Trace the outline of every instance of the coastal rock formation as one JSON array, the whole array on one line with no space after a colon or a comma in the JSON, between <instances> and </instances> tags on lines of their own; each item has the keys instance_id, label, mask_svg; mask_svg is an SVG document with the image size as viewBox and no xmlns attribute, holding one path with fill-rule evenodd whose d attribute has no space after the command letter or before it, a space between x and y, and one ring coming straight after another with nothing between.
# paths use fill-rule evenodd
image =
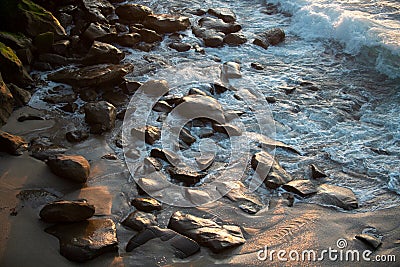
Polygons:
<instances>
[{"instance_id":1,"label":"coastal rock formation","mask_svg":"<svg viewBox=\"0 0 400 267\"><path fill-rule=\"evenodd\" d=\"M147 197L149 198L136 198L131 201L131 203L136 209L141 211L146 212L158 211L162 209L162 206L160 202L153 198Z\"/></svg>"},{"instance_id":2,"label":"coastal rock formation","mask_svg":"<svg viewBox=\"0 0 400 267\"><path fill-rule=\"evenodd\" d=\"M123 52L114 46L112 45L96 41L94 41L87 55L83 58L82 62L87 65L101 64L104 63L118 64L125 56L124 52Z\"/></svg>"},{"instance_id":3,"label":"coastal rock formation","mask_svg":"<svg viewBox=\"0 0 400 267\"><path fill-rule=\"evenodd\" d=\"M46 222L53 223L66 223L79 222L88 219L94 215L95 211L95 207L89 204L85 201L69 201L63 200L61 201L57 201L47 204L41 209L40 214L41 219Z\"/></svg>"},{"instance_id":4,"label":"coastal rock formation","mask_svg":"<svg viewBox=\"0 0 400 267\"><path fill-rule=\"evenodd\" d=\"M209 219L202 218L189 214L178 211L171 216L168 226L169 228L194 240L201 245L208 247L213 251L217 253L225 249L235 247L244 244L245 240L240 227L233 225L220 225Z\"/></svg>"},{"instance_id":5,"label":"coastal rock formation","mask_svg":"<svg viewBox=\"0 0 400 267\"><path fill-rule=\"evenodd\" d=\"M283 185L282 188L289 192L292 192L301 196L304 197L317 193L317 189L314 185L310 180L295 180L288 182L289 183Z\"/></svg>"},{"instance_id":6,"label":"coastal rock formation","mask_svg":"<svg viewBox=\"0 0 400 267\"><path fill-rule=\"evenodd\" d=\"M22 63L15 53L11 48L0 42L0 71L2 74L3 78L6 83L12 83L23 86L29 85L33 80L27 72Z\"/></svg>"},{"instance_id":7,"label":"coastal rock formation","mask_svg":"<svg viewBox=\"0 0 400 267\"><path fill-rule=\"evenodd\" d=\"M115 126L116 114L116 108L111 104L105 101L100 101L95 103L89 103L85 104L84 108L85 112L85 121L90 125L91 129L91 133L99 134L105 131L111 130Z\"/></svg>"},{"instance_id":8,"label":"coastal rock formation","mask_svg":"<svg viewBox=\"0 0 400 267\"><path fill-rule=\"evenodd\" d=\"M90 165L88 161L84 157L77 155L57 155L49 157L47 164L50 168L52 172L58 176L77 182L81 183L85 183L89 177L90 171Z\"/></svg>"},{"instance_id":9,"label":"coastal rock formation","mask_svg":"<svg viewBox=\"0 0 400 267\"><path fill-rule=\"evenodd\" d=\"M155 31L158 33L162 34L167 33L171 33L184 30L190 27L190 22L188 17L175 15L163 14L152 14L147 16L143 22L143 25L147 28Z\"/></svg>"},{"instance_id":10,"label":"coastal rock formation","mask_svg":"<svg viewBox=\"0 0 400 267\"><path fill-rule=\"evenodd\" d=\"M85 262L105 253L118 251L118 240L117 240L115 223L110 219L92 219L90 220L68 224L61 224L50 227L45 230L46 232L55 236L59 239L60 247L60 253L69 260L79 262Z\"/></svg>"},{"instance_id":11,"label":"coastal rock formation","mask_svg":"<svg viewBox=\"0 0 400 267\"><path fill-rule=\"evenodd\" d=\"M27 143L22 137L5 132L0 130L0 151L6 152L12 155L22 155L22 153L27 147Z\"/></svg>"},{"instance_id":12,"label":"coastal rock formation","mask_svg":"<svg viewBox=\"0 0 400 267\"><path fill-rule=\"evenodd\" d=\"M130 213L127 218L123 220L121 224L130 228L136 231L141 231L150 226L154 226L157 225L157 217L154 215L150 213L139 211L135 211L131 213Z\"/></svg>"},{"instance_id":13,"label":"coastal rock formation","mask_svg":"<svg viewBox=\"0 0 400 267\"><path fill-rule=\"evenodd\" d=\"M185 118L189 118L206 117L215 121L219 123L224 123L225 119L224 112L221 105L217 100L213 98L208 96L196 95L189 95L182 98L181 102L178 106L178 110L177 113L181 116Z\"/></svg>"},{"instance_id":14,"label":"coastal rock formation","mask_svg":"<svg viewBox=\"0 0 400 267\"><path fill-rule=\"evenodd\" d=\"M284 41L285 37L285 33L282 29L278 28L275 28L268 30L265 32L258 35L253 42L254 44L264 48L265 49L266 49L271 45L276 45Z\"/></svg>"},{"instance_id":15,"label":"coastal rock formation","mask_svg":"<svg viewBox=\"0 0 400 267\"><path fill-rule=\"evenodd\" d=\"M13 96L7 86L4 82L0 72L0 125L2 125L6 123L13 110L14 99Z\"/></svg>"}]
</instances>

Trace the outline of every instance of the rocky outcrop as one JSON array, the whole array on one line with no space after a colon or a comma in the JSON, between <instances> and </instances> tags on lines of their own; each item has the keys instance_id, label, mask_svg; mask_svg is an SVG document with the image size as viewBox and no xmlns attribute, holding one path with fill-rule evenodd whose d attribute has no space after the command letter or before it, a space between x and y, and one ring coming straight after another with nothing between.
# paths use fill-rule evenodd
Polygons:
<instances>
[{"instance_id":1,"label":"rocky outcrop","mask_svg":"<svg viewBox=\"0 0 400 267\"><path fill-rule=\"evenodd\" d=\"M55 236L59 239L60 247L60 253L69 260L79 262L85 262L105 253L118 251L118 240L117 240L115 223L110 219L92 219L90 220L68 224L61 224L50 227L45 230L46 232Z\"/></svg>"},{"instance_id":2,"label":"rocky outcrop","mask_svg":"<svg viewBox=\"0 0 400 267\"><path fill-rule=\"evenodd\" d=\"M41 209L40 214L41 219L46 222L53 223L66 223L79 222L88 219L94 215L95 211L95 207L89 204L85 201L69 201L63 200L61 201L57 201L47 204Z\"/></svg>"},{"instance_id":3,"label":"rocky outcrop","mask_svg":"<svg viewBox=\"0 0 400 267\"><path fill-rule=\"evenodd\" d=\"M6 123L13 110L14 100L13 96L4 82L0 72L0 126Z\"/></svg>"},{"instance_id":4,"label":"rocky outcrop","mask_svg":"<svg viewBox=\"0 0 400 267\"><path fill-rule=\"evenodd\" d=\"M22 137L14 135L11 134L0 130L0 151L6 152L12 155L22 155L22 153L27 147L27 143Z\"/></svg>"},{"instance_id":5,"label":"rocky outcrop","mask_svg":"<svg viewBox=\"0 0 400 267\"><path fill-rule=\"evenodd\" d=\"M244 244L245 240L240 227L233 225L220 225L209 219L202 218L189 214L178 211L171 216L168 226L171 229L196 241L201 245L208 247L214 252L219 252L225 249L235 247Z\"/></svg>"},{"instance_id":6,"label":"rocky outcrop","mask_svg":"<svg viewBox=\"0 0 400 267\"><path fill-rule=\"evenodd\" d=\"M90 171L90 165L88 161L84 157L77 155L57 155L49 157L47 164L52 172L58 176L77 182L81 183L85 183L89 177Z\"/></svg>"},{"instance_id":7,"label":"rocky outcrop","mask_svg":"<svg viewBox=\"0 0 400 267\"><path fill-rule=\"evenodd\" d=\"M85 112L85 121L90 125L91 129L91 133L99 134L105 131L111 130L115 126L116 114L116 108L111 104L105 101L101 101L96 103L89 103L85 104L84 108Z\"/></svg>"},{"instance_id":8,"label":"rocky outcrop","mask_svg":"<svg viewBox=\"0 0 400 267\"><path fill-rule=\"evenodd\" d=\"M9 47L0 42L0 72L2 73L4 81L7 83L12 83L23 86L29 85L32 81L32 79L27 72L24 67L22 63L13 50Z\"/></svg>"}]
</instances>

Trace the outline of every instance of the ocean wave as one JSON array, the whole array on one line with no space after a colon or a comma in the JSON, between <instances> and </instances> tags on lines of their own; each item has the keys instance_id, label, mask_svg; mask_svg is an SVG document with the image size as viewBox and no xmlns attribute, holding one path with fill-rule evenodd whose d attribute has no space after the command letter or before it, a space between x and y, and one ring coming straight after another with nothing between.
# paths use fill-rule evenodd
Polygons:
<instances>
[{"instance_id":1,"label":"ocean wave","mask_svg":"<svg viewBox=\"0 0 400 267\"><path fill-rule=\"evenodd\" d=\"M384 14L384 9L371 6L367 8L359 1L352 6L342 4L342 1L337 1L330 3L326 0L299 0L295 1L291 0L270 0L268 3L279 4L282 11L288 12L293 15L291 27L288 30L292 33L301 37L307 40L319 40L332 39L337 41L343 46L344 52L353 55L361 56L364 60L368 58L368 62L374 64L376 69L391 78L400 78L400 21L389 16L393 14ZM369 9L372 12L365 12Z\"/></svg>"}]
</instances>

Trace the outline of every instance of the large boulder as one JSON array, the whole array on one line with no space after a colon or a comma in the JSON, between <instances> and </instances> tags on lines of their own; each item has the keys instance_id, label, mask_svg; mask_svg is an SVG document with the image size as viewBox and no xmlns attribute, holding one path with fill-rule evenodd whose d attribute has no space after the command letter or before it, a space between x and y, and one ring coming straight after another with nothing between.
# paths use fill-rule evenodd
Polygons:
<instances>
[{"instance_id":1,"label":"large boulder","mask_svg":"<svg viewBox=\"0 0 400 267\"><path fill-rule=\"evenodd\" d=\"M190 118L190 119L203 117L204 118L211 119L219 123L225 123L225 118L223 109L220 103L215 99L209 96L197 95L189 95L182 98L180 104L173 110L179 115L185 118Z\"/></svg>"},{"instance_id":2,"label":"large boulder","mask_svg":"<svg viewBox=\"0 0 400 267\"><path fill-rule=\"evenodd\" d=\"M106 0L81 0L85 9L88 14L91 21L98 22L108 22L107 17L113 14L115 9L113 5L109 2Z\"/></svg>"},{"instance_id":3,"label":"large boulder","mask_svg":"<svg viewBox=\"0 0 400 267\"><path fill-rule=\"evenodd\" d=\"M96 103L88 103L84 105L85 113L85 121L90 125L92 133L101 133L105 131L111 130L115 125L116 113L116 108L111 104L105 101L101 101Z\"/></svg>"},{"instance_id":4,"label":"large boulder","mask_svg":"<svg viewBox=\"0 0 400 267\"><path fill-rule=\"evenodd\" d=\"M28 85L33 81L25 69L22 63L13 50L9 47L0 42L0 72L2 73L4 81L7 83L14 83L18 85L24 86Z\"/></svg>"},{"instance_id":5,"label":"large boulder","mask_svg":"<svg viewBox=\"0 0 400 267\"><path fill-rule=\"evenodd\" d=\"M15 50L29 48L33 47L32 46L32 40L21 33L12 33L10 32L0 31L0 42L1 42Z\"/></svg>"},{"instance_id":6,"label":"large boulder","mask_svg":"<svg viewBox=\"0 0 400 267\"><path fill-rule=\"evenodd\" d=\"M153 12L149 7L143 5L135 4L123 4L125 5L118 6L116 9L116 13L118 16L121 22L130 23L142 22L146 17L154 13Z\"/></svg>"},{"instance_id":7,"label":"large boulder","mask_svg":"<svg viewBox=\"0 0 400 267\"><path fill-rule=\"evenodd\" d=\"M118 252L118 240L117 240L115 223L110 219L92 219L90 220L68 224L61 224L50 227L45 230L46 232L55 236L59 239L60 247L60 253L69 260L79 262L84 262L92 259L102 254L109 252Z\"/></svg>"},{"instance_id":8,"label":"large boulder","mask_svg":"<svg viewBox=\"0 0 400 267\"><path fill-rule=\"evenodd\" d=\"M12 155L21 155L23 150L26 150L27 146L27 143L22 137L14 135L11 134L0 130L0 151L6 152Z\"/></svg>"},{"instance_id":9,"label":"large boulder","mask_svg":"<svg viewBox=\"0 0 400 267\"><path fill-rule=\"evenodd\" d=\"M264 179L264 182L267 187L274 189L278 188L280 186L289 182L293 179L280 165L269 153L263 151L257 153L252 157L251 164L254 170L259 174L261 179Z\"/></svg>"},{"instance_id":10,"label":"large boulder","mask_svg":"<svg viewBox=\"0 0 400 267\"><path fill-rule=\"evenodd\" d=\"M6 123L13 110L14 101L13 96L4 82L0 72L0 126Z\"/></svg>"},{"instance_id":11,"label":"large boulder","mask_svg":"<svg viewBox=\"0 0 400 267\"><path fill-rule=\"evenodd\" d=\"M157 217L151 213L144 212L140 211L135 211L131 213L130 213L127 218L124 219L121 223L121 224L130 228L136 231L141 231L148 227L152 226L157 225Z\"/></svg>"},{"instance_id":12,"label":"large boulder","mask_svg":"<svg viewBox=\"0 0 400 267\"><path fill-rule=\"evenodd\" d=\"M216 30L212 29L203 28L197 27L192 27L192 31L195 36L202 39L204 43L205 46L210 47L219 47L223 45L224 41L225 34L221 32L217 32Z\"/></svg>"},{"instance_id":13,"label":"large boulder","mask_svg":"<svg viewBox=\"0 0 400 267\"><path fill-rule=\"evenodd\" d=\"M275 28L268 30L265 32L257 35L257 36L253 42L254 44L264 48L266 49L271 45L276 45L284 41L285 37L285 33L282 29L278 28Z\"/></svg>"},{"instance_id":14,"label":"large boulder","mask_svg":"<svg viewBox=\"0 0 400 267\"><path fill-rule=\"evenodd\" d=\"M214 222L213 220L201 218L193 215L177 211L171 217L169 221L168 228L169 228L196 241L201 245L208 247L215 252L219 252L225 249L235 247L244 244L245 240L240 227L233 225L220 225Z\"/></svg>"},{"instance_id":15,"label":"large boulder","mask_svg":"<svg viewBox=\"0 0 400 267\"><path fill-rule=\"evenodd\" d=\"M57 201L46 204L40 211L40 216L43 221L51 223L64 223L79 222L88 219L94 215L95 211L95 207L89 204L85 201L69 201L64 200L60 201Z\"/></svg>"},{"instance_id":16,"label":"large boulder","mask_svg":"<svg viewBox=\"0 0 400 267\"><path fill-rule=\"evenodd\" d=\"M98 86L108 84L118 84L122 82L124 76L130 72L133 68L133 66L129 64L119 65L103 64L105 65L97 65L80 68L69 68L58 71L48 75L48 79L53 81L58 82L69 84L73 86L82 87L87 87Z\"/></svg>"},{"instance_id":17,"label":"large boulder","mask_svg":"<svg viewBox=\"0 0 400 267\"><path fill-rule=\"evenodd\" d=\"M208 17L205 17L199 20L199 24L200 26L208 29L212 29L219 32L226 34L237 32L241 30L242 28L240 24L236 23L227 23L225 22L221 19L216 19Z\"/></svg>"},{"instance_id":18,"label":"large boulder","mask_svg":"<svg viewBox=\"0 0 400 267\"><path fill-rule=\"evenodd\" d=\"M99 64L106 63L118 64L125 56L124 52L123 52L114 46L112 45L96 41L94 41L86 56L83 59L83 63L87 65Z\"/></svg>"},{"instance_id":19,"label":"large boulder","mask_svg":"<svg viewBox=\"0 0 400 267\"><path fill-rule=\"evenodd\" d=\"M47 164L52 172L58 176L77 182L81 183L85 183L89 177L90 171L90 165L88 161L82 156L76 155L55 155L48 158Z\"/></svg>"},{"instance_id":20,"label":"large boulder","mask_svg":"<svg viewBox=\"0 0 400 267\"><path fill-rule=\"evenodd\" d=\"M155 31L162 34L165 33L171 33L184 30L190 27L190 22L188 17L175 15L163 14L152 14L147 16L143 23L146 27L147 28Z\"/></svg>"},{"instance_id":21,"label":"large boulder","mask_svg":"<svg viewBox=\"0 0 400 267\"><path fill-rule=\"evenodd\" d=\"M9 84L9 89L14 99L14 100L16 107L20 107L26 105L29 101L31 98L31 93L28 91L17 86L13 84ZM1 76L0 79L1 80ZM1 84L1 81L0 82Z\"/></svg>"}]
</instances>

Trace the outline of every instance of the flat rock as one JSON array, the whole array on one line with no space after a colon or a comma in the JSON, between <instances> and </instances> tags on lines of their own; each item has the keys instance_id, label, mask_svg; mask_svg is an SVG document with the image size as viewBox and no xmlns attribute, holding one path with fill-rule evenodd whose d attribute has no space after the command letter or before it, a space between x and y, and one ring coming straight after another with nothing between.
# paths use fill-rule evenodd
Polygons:
<instances>
[{"instance_id":1,"label":"flat rock","mask_svg":"<svg viewBox=\"0 0 400 267\"><path fill-rule=\"evenodd\" d=\"M223 109L220 103L215 99L209 96L197 95L189 95L183 97L181 102L178 106L177 112L181 117L193 119L191 118L205 117L213 120L219 123L225 123L225 118Z\"/></svg>"},{"instance_id":2,"label":"flat rock","mask_svg":"<svg viewBox=\"0 0 400 267\"><path fill-rule=\"evenodd\" d=\"M61 201L57 201L47 204L41 209L40 214L41 219L46 222L51 223L64 223L79 222L88 219L94 215L95 211L95 207L89 204L85 201L69 201L63 200Z\"/></svg>"},{"instance_id":3,"label":"flat rock","mask_svg":"<svg viewBox=\"0 0 400 267\"><path fill-rule=\"evenodd\" d=\"M225 22L228 23L235 22L236 20L236 16L234 12L231 9L227 8L211 8L206 12L209 14L221 19Z\"/></svg>"},{"instance_id":4,"label":"flat rock","mask_svg":"<svg viewBox=\"0 0 400 267\"><path fill-rule=\"evenodd\" d=\"M245 240L240 227L233 225L220 225L209 219L200 218L193 215L177 211L171 217L169 221L168 228L173 230L194 240L203 246L209 247L213 251L217 253L225 249L235 247L244 244Z\"/></svg>"},{"instance_id":5,"label":"flat rock","mask_svg":"<svg viewBox=\"0 0 400 267\"><path fill-rule=\"evenodd\" d=\"M55 236L59 239L60 245L60 253L69 260L79 262L85 262L105 253L118 251L118 240L117 240L115 223L110 219L92 219L90 220L68 224L61 224L50 227L45 230L46 232Z\"/></svg>"},{"instance_id":6,"label":"flat rock","mask_svg":"<svg viewBox=\"0 0 400 267\"><path fill-rule=\"evenodd\" d=\"M260 176L264 181L265 185L270 188L275 189L282 185L287 183L293 179L280 165L269 153L265 152L258 152L252 157L251 164L253 168Z\"/></svg>"},{"instance_id":7,"label":"flat rock","mask_svg":"<svg viewBox=\"0 0 400 267\"><path fill-rule=\"evenodd\" d=\"M132 237L127 244L126 251L129 252L138 247L155 238L160 238L161 241L165 242L171 246L176 250L175 255L180 258L186 258L196 253L201 249L197 242L170 229L163 229L156 226L152 226Z\"/></svg>"},{"instance_id":8,"label":"flat rock","mask_svg":"<svg viewBox=\"0 0 400 267\"><path fill-rule=\"evenodd\" d=\"M216 132L228 134L226 135L230 136L241 136L242 134L242 130L237 126L229 124L213 124L213 128Z\"/></svg>"},{"instance_id":9,"label":"flat rock","mask_svg":"<svg viewBox=\"0 0 400 267\"><path fill-rule=\"evenodd\" d=\"M123 52L114 46L109 44L103 43L98 41L94 41L86 56L83 58L82 62L87 65L101 64L104 63L118 64L125 56L124 52Z\"/></svg>"},{"instance_id":10,"label":"flat rock","mask_svg":"<svg viewBox=\"0 0 400 267\"><path fill-rule=\"evenodd\" d=\"M184 30L190 27L190 22L188 17L176 15L162 14L152 14L147 16L143 22L144 26L149 29L151 29L161 34L167 33L171 33Z\"/></svg>"},{"instance_id":11,"label":"flat rock","mask_svg":"<svg viewBox=\"0 0 400 267\"><path fill-rule=\"evenodd\" d=\"M27 143L22 137L5 132L0 130L0 151L6 152L12 155L22 155L22 152L27 149Z\"/></svg>"},{"instance_id":12,"label":"flat rock","mask_svg":"<svg viewBox=\"0 0 400 267\"><path fill-rule=\"evenodd\" d=\"M319 203L323 204L336 206L342 208L346 210L352 210L358 208L358 202L356 197L352 190L347 188L342 187L328 184L323 184L318 187L318 192L313 199L317 200Z\"/></svg>"},{"instance_id":13,"label":"flat rock","mask_svg":"<svg viewBox=\"0 0 400 267\"><path fill-rule=\"evenodd\" d=\"M117 7L115 11L118 16L122 22L126 22L130 23L141 22L148 16L154 13L153 12L149 7L143 5L137 4L124 4L122 5Z\"/></svg>"},{"instance_id":14,"label":"flat rock","mask_svg":"<svg viewBox=\"0 0 400 267\"><path fill-rule=\"evenodd\" d=\"M101 133L105 131L111 130L115 125L116 113L116 108L111 104L105 101L101 101L94 103L89 103L85 104L84 108L85 112L85 121L90 125L92 133Z\"/></svg>"},{"instance_id":15,"label":"flat rock","mask_svg":"<svg viewBox=\"0 0 400 267\"><path fill-rule=\"evenodd\" d=\"M242 28L240 24L236 23L227 23L225 22L221 19L216 19L208 17L205 17L199 20L199 26L207 29L214 30L218 32L223 32L221 33L227 34L237 32L241 30Z\"/></svg>"},{"instance_id":16,"label":"flat rock","mask_svg":"<svg viewBox=\"0 0 400 267\"><path fill-rule=\"evenodd\" d=\"M162 206L160 202L153 198L147 197L149 198L136 198L131 201L131 203L137 210L147 212L158 211L162 209Z\"/></svg>"},{"instance_id":17,"label":"flat rock","mask_svg":"<svg viewBox=\"0 0 400 267\"><path fill-rule=\"evenodd\" d=\"M144 91L143 92L148 95L159 96L166 94L167 92L168 94L169 88L167 81L163 80L151 80L147 82L140 86L138 90Z\"/></svg>"},{"instance_id":18,"label":"flat rock","mask_svg":"<svg viewBox=\"0 0 400 267\"><path fill-rule=\"evenodd\" d=\"M136 231L141 231L150 226L158 225L157 224L157 217L154 215L150 213L139 211L134 211L128 215L126 219L123 220L121 224L130 228Z\"/></svg>"},{"instance_id":19,"label":"flat rock","mask_svg":"<svg viewBox=\"0 0 400 267\"><path fill-rule=\"evenodd\" d=\"M314 185L310 180L294 180L287 183L281 187L287 191L292 192L301 196L304 197L317 193L317 189Z\"/></svg>"},{"instance_id":20,"label":"flat rock","mask_svg":"<svg viewBox=\"0 0 400 267\"><path fill-rule=\"evenodd\" d=\"M241 45L247 42L247 39L244 34L236 32L234 33L230 33L225 36L223 40L223 42L227 44L232 46L236 46Z\"/></svg>"},{"instance_id":21,"label":"flat rock","mask_svg":"<svg viewBox=\"0 0 400 267\"><path fill-rule=\"evenodd\" d=\"M197 183L203 178L207 175L206 173L198 172L187 167L172 167L168 166L166 170L167 170L171 177L174 179L182 182L187 186L193 185Z\"/></svg>"},{"instance_id":22,"label":"flat rock","mask_svg":"<svg viewBox=\"0 0 400 267\"><path fill-rule=\"evenodd\" d=\"M58 176L77 182L81 183L85 183L89 177L90 171L90 165L88 161L84 157L77 155L57 155L49 157L47 164L52 172Z\"/></svg>"},{"instance_id":23,"label":"flat rock","mask_svg":"<svg viewBox=\"0 0 400 267\"><path fill-rule=\"evenodd\" d=\"M166 161L173 165L177 164L180 160L178 155L173 152L164 149L154 148L153 148L150 153L150 156L153 157L161 159Z\"/></svg>"},{"instance_id":24,"label":"flat rock","mask_svg":"<svg viewBox=\"0 0 400 267\"><path fill-rule=\"evenodd\" d=\"M48 75L48 79L52 81L69 84L73 86L80 87L94 87L104 85L115 84L119 84L122 80L124 76L130 72L133 68L133 66L129 64L121 65L110 65L103 64L99 65L88 66L81 68L69 68L58 71Z\"/></svg>"}]
</instances>

